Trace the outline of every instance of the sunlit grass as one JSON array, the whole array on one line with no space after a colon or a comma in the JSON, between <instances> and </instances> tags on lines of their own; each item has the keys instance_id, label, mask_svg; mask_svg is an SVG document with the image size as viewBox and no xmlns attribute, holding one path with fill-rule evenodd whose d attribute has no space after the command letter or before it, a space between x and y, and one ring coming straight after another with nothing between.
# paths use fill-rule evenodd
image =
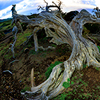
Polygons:
<instances>
[{"instance_id":1,"label":"sunlit grass","mask_svg":"<svg viewBox=\"0 0 100 100\"><path fill-rule=\"evenodd\" d=\"M7 44L3 45L0 47L0 56L4 54L9 48L10 44L5 45Z\"/></svg>"},{"instance_id":2,"label":"sunlit grass","mask_svg":"<svg viewBox=\"0 0 100 100\"><path fill-rule=\"evenodd\" d=\"M18 33L17 38L17 40L15 46L16 47L20 45L27 40L27 36L29 36L33 33L26 32L28 33Z\"/></svg>"},{"instance_id":3,"label":"sunlit grass","mask_svg":"<svg viewBox=\"0 0 100 100\"><path fill-rule=\"evenodd\" d=\"M0 28L1 26L0 31L1 32L7 30L12 29L14 25L11 25L11 21L12 20L0 23Z\"/></svg>"}]
</instances>

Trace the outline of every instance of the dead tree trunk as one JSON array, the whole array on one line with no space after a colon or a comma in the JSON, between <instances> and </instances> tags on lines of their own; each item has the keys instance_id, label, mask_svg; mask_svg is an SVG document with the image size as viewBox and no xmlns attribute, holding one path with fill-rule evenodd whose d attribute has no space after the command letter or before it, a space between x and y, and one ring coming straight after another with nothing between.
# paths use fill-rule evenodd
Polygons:
<instances>
[{"instance_id":1,"label":"dead tree trunk","mask_svg":"<svg viewBox=\"0 0 100 100\"><path fill-rule=\"evenodd\" d=\"M21 22L28 23L28 26L32 27L35 33L36 32L41 28L44 28L46 33L47 37L53 37L51 41L49 41L58 44L68 43L72 48L72 52L70 58L66 61L60 64L55 66L52 71L49 78L44 82L38 86L34 86L32 83L31 93L30 91L27 91L28 94L33 94L33 97L30 98L34 100L34 99L47 100L56 96L61 93L64 89L63 85L62 87L63 82L67 82L68 78L70 78L75 70L82 70L83 68L83 64L87 64L88 66L92 65L95 67L100 67L100 63L99 62L100 58L100 54L98 49L96 45L93 42L82 37L82 33L83 25L87 23L100 23L100 19L98 18L94 18L90 13L85 10L82 10L72 21L69 26L66 22L62 17L60 11L43 12L39 14L40 15L36 18L30 19L25 19L24 17L17 14L16 13L16 18L21 20ZM54 30L56 31L52 31L52 29ZM32 74L31 75L32 77ZM33 78L32 79L33 81Z\"/></svg>"},{"instance_id":2,"label":"dead tree trunk","mask_svg":"<svg viewBox=\"0 0 100 100\"><path fill-rule=\"evenodd\" d=\"M11 8L12 14L13 19L11 23L13 26L14 22L17 27L19 31L20 30L23 34L23 30L21 25L19 21L20 21L20 20L16 18L17 12L15 9L16 5L12 5L12 10Z\"/></svg>"}]
</instances>

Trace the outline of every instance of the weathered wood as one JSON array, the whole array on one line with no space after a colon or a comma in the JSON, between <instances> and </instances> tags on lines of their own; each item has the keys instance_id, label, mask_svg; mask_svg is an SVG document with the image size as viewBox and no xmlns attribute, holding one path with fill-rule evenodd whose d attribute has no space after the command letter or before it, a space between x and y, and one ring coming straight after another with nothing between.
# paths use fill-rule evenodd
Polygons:
<instances>
[{"instance_id":1,"label":"weathered wood","mask_svg":"<svg viewBox=\"0 0 100 100\"><path fill-rule=\"evenodd\" d=\"M37 34L36 33L39 29L40 28L36 27L33 32L34 43L35 47L35 51L38 51L38 43Z\"/></svg>"},{"instance_id":2,"label":"weathered wood","mask_svg":"<svg viewBox=\"0 0 100 100\"><path fill-rule=\"evenodd\" d=\"M83 9L78 15L77 14L68 26L67 22L62 18L60 11L59 10L51 11L47 11L39 13L39 15L37 18L27 19L28 18L22 15L15 14L16 18L13 20L19 19L21 22L28 23L28 27L29 27L33 28L36 51L38 50L38 46L36 33L39 29L44 28L47 37L53 37L51 41L49 41L58 44L56 45L66 43L70 45L72 47L72 51L71 55L68 60L63 62L63 63L56 65L53 69L49 77L46 81L41 84L37 86L33 86L32 84L31 93L30 91L26 91L26 93L35 95L34 96L30 99L34 99L33 100L38 98L41 100L47 100L56 96L61 93L64 89L63 85L62 87L63 82L67 81L72 75L75 70L82 70L83 68L83 64L87 64L88 66L92 65L95 67L100 67L100 62L99 64L100 58L100 54L98 49L96 45L91 41L82 37L82 35L83 25L87 23L100 23L100 19L92 15L87 11ZM51 30L53 29L54 31ZM38 94L36 95L34 94Z\"/></svg>"},{"instance_id":3,"label":"weathered wood","mask_svg":"<svg viewBox=\"0 0 100 100\"><path fill-rule=\"evenodd\" d=\"M12 10L12 16L13 18L11 24L14 24L14 22L17 27L19 31L20 29L23 34L23 30L21 24L18 22L21 20L16 19L16 16L15 16L17 13L16 8L15 10L16 5L11 5L13 6L11 10ZM15 19L15 20L14 21L14 19Z\"/></svg>"},{"instance_id":4,"label":"weathered wood","mask_svg":"<svg viewBox=\"0 0 100 100\"><path fill-rule=\"evenodd\" d=\"M10 43L11 47L11 49L13 56L14 59L15 57L14 52L15 54L14 49L14 47L17 39L17 35L16 37L18 30L18 29L15 25L12 30L12 34L14 34L14 41L11 45Z\"/></svg>"},{"instance_id":5,"label":"weathered wood","mask_svg":"<svg viewBox=\"0 0 100 100\"><path fill-rule=\"evenodd\" d=\"M31 73L31 87L33 88L35 86L34 77L34 68L32 68Z\"/></svg>"}]
</instances>

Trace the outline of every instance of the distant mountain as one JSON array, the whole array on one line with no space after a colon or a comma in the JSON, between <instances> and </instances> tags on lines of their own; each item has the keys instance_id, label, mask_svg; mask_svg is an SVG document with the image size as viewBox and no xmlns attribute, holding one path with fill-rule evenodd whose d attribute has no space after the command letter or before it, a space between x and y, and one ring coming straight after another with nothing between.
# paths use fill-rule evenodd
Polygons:
<instances>
[{"instance_id":1,"label":"distant mountain","mask_svg":"<svg viewBox=\"0 0 100 100\"><path fill-rule=\"evenodd\" d=\"M37 14L34 14L30 15L26 15L27 17L31 19L31 18L35 18L39 15ZM0 19L0 22L3 22L11 20L13 18L9 18L5 19Z\"/></svg>"},{"instance_id":2,"label":"distant mountain","mask_svg":"<svg viewBox=\"0 0 100 100\"><path fill-rule=\"evenodd\" d=\"M11 20L13 18L9 18L5 19L0 19L0 22L3 22Z\"/></svg>"}]
</instances>

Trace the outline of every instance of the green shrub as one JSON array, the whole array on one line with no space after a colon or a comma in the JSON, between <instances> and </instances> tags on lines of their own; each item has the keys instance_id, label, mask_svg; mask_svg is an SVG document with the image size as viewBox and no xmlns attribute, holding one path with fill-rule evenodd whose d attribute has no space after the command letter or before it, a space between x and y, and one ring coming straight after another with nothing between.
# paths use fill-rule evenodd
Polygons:
<instances>
[{"instance_id":1,"label":"green shrub","mask_svg":"<svg viewBox=\"0 0 100 100\"><path fill-rule=\"evenodd\" d=\"M29 36L33 33L29 32L26 32L28 33L23 33L25 34L21 33L17 34L17 40L15 46L16 47L20 45L26 41L27 41L27 36Z\"/></svg>"},{"instance_id":2,"label":"green shrub","mask_svg":"<svg viewBox=\"0 0 100 100\"><path fill-rule=\"evenodd\" d=\"M100 46L97 46L99 50L100 53Z\"/></svg>"},{"instance_id":3,"label":"green shrub","mask_svg":"<svg viewBox=\"0 0 100 100\"><path fill-rule=\"evenodd\" d=\"M29 54L36 54L36 51L32 50L30 50Z\"/></svg>"},{"instance_id":4,"label":"green shrub","mask_svg":"<svg viewBox=\"0 0 100 100\"><path fill-rule=\"evenodd\" d=\"M85 64L83 64L83 68L86 68L88 66Z\"/></svg>"},{"instance_id":5,"label":"green shrub","mask_svg":"<svg viewBox=\"0 0 100 100\"><path fill-rule=\"evenodd\" d=\"M57 45L53 44L52 45L53 47L57 47Z\"/></svg>"},{"instance_id":6,"label":"green shrub","mask_svg":"<svg viewBox=\"0 0 100 100\"><path fill-rule=\"evenodd\" d=\"M70 87L70 82L64 82L63 85L63 87L67 88Z\"/></svg>"},{"instance_id":7,"label":"green shrub","mask_svg":"<svg viewBox=\"0 0 100 100\"><path fill-rule=\"evenodd\" d=\"M23 92L31 90L30 89L30 87L26 85L20 92Z\"/></svg>"},{"instance_id":8,"label":"green shrub","mask_svg":"<svg viewBox=\"0 0 100 100\"><path fill-rule=\"evenodd\" d=\"M85 38L87 33L88 35L90 31L84 26L83 27L83 34L82 34Z\"/></svg>"},{"instance_id":9,"label":"green shrub","mask_svg":"<svg viewBox=\"0 0 100 100\"><path fill-rule=\"evenodd\" d=\"M62 86L66 88L71 87L69 86L74 84L74 83L72 80L71 83L69 77L67 81L68 82L63 82L63 85Z\"/></svg>"},{"instance_id":10,"label":"green shrub","mask_svg":"<svg viewBox=\"0 0 100 100\"><path fill-rule=\"evenodd\" d=\"M48 78L49 77L51 73L53 68L57 65L63 62L57 61L53 64L50 64L50 68L49 66L46 72L45 71L45 76Z\"/></svg>"}]
</instances>

